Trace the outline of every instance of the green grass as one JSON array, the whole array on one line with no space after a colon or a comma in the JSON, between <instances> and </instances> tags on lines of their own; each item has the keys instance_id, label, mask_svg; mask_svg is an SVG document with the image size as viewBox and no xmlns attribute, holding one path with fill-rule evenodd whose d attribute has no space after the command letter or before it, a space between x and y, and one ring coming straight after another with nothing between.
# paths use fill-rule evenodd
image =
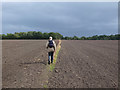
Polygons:
<instances>
[{"instance_id":1,"label":"green grass","mask_svg":"<svg viewBox=\"0 0 120 90\"><path fill-rule=\"evenodd\" d=\"M47 88L47 85L42 86L45 88Z\"/></svg>"}]
</instances>

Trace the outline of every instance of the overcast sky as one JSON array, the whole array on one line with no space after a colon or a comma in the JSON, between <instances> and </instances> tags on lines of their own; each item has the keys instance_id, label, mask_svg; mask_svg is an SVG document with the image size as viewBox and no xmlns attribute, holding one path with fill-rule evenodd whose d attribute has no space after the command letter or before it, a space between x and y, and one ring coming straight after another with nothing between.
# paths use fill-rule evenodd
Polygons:
<instances>
[{"instance_id":1,"label":"overcast sky","mask_svg":"<svg viewBox=\"0 0 120 90\"><path fill-rule=\"evenodd\" d=\"M3 28L3 32L4 34L8 33L21 32L33 31L50 32L58 32L65 36L73 36L75 35L80 37L83 36L89 36L105 34L108 35L113 34L117 34L118 32L118 3L116 2L73 2L56 2L58 3L52 2L44 2L46 3L38 2L27 2L7 3L7 2L2 4L2 15L3 23L2 21Z\"/></svg>"}]
</instances>

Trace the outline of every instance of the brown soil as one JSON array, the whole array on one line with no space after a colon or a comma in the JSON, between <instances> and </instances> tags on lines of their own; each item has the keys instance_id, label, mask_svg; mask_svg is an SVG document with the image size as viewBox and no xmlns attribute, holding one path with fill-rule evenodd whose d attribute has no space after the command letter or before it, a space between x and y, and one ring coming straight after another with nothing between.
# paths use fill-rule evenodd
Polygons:
<instances>
[{"instance_id":1,"label":"brown soil","mask_svg":"<svg viewBox=\"0 0 120 90\"><path fill-rule=\"evenodd\" d=\"M118 87L118 42L116 39L115 41L109 40L98 40L100 41L94 40L82 40L78 41L76 40L73 40L69 41L62 41L61 49L59 53L55 69L52 75L53 76L49 78L48 85L51 88L114 88Z\"/></svg>"},{"instance_id":2,"label":"brown soil","mask_svg":"<svg viewBox=\"0 0 120 90\"><path fill-rule=\"evenodd\" d=\"M48 57L47 58L46 40L3 40L2 43L2 87L5 88L31 88L40 88L44 86L44 84L46 76L42 74L46 74L46 69ZM58 41L57 42L58 44Z\"/></svg>"},{"instance_id":3,"label":"brown soil","mask_svg":"<svg viewBox=\"0 0 120 90\"><path fill-rule=\"evenodd\" d=\"M62 41L61 48L61 49L58 56L56 65L55 69L52 73L52 77L47 77L48 71L46 70L47 64L47 49L45 48L46 40L3 40L2 53L2 84L3 88L21 88L19 87L28 88L39 88L44 87L44 82L48 82L48 87L55 88L107 88L114 88L118 87L118 42L117 40L111 41L113 40L98 40L100 41L94 40L82 40L78 41L76 40L66 41Z\"/></svg>"}]
</instances>

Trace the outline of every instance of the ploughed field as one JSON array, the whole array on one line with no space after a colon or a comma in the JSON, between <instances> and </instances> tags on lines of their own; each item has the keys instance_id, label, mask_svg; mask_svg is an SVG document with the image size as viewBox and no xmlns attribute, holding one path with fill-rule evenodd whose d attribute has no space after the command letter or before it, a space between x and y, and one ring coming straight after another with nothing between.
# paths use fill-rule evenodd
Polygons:
<instances>
[{"instance_id":1,"label":"ploughed field","mask_svg":"<svg viewBox=\"0 0 120 90\"><path fill-rule=\"evenodd\" d=\"M61 49L59 53L55 69L53 73L51 78L49 78L49 82L48 85L49 87L58 88L98 88L113 88L118 87L118 41L106 40L98 40L100 41L94 40L83 40L79 41L75 40L70 40L72 41L62 41Z\"/></svg>"},{"instance_id":2,"label":"ploughed field","mask_svg":"<svg viewBox=\"0 0 120 90\"><path fill-rule=\"evenodd\" d=\"M33 87L31 88L36 88L43 87L43 84L45 78L47 78L43 75L45 72L46 67L48 58L47 59L47 55L46 44L47 40L3 40L2 43L2 75L2 84L3 88L7 88L5 87L12 88L22 88L20 87L26 88ZM55 42L58 44L58 41Z\"/></svg>"},{"instance_id":3,"label":"ploughed field","mask_svg":"<svg viewBox=\"0 0 120 90\"><path fill-rule=\"evenodd\" d=\"M45 86L47 87L58 88L74 88L72 87L81 88L101 88L99 87L106 88L111 88L118 87L118 41L116 40L86 40L62 40L61 47L61 49L58 55L57 60L54 71L53 71L49 77L46 76L47 72L46 69L48 57L47 59L47 51L45 47L47 41L45 40L3 40L2 43L2 82L3 88L21 88L19 87L27 88L31 87L32 88L39 88L44 87L44 82L45 82L49 83Z\"/></svg>"}]
</instances>

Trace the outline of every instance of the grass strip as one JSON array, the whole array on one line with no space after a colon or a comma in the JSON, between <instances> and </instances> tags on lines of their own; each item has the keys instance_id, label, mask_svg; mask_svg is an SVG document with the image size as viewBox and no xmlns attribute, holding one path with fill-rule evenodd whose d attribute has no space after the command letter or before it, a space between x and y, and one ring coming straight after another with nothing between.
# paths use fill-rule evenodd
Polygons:
<instances>
[{"instance_id":1,"label":"grass strip","mask_svg":"<svg viewBox=\"0 0 120 90\"><path fill-rule=\"evenodd\" d=\"M47 70L52 72L54 70L56 62L59 52L61 48L60 43L61 45L61 40L59 40L59 43L56 49L54 56L53 64L47 65ZM48 88L47 84L46 84L42 86L44 87L42 88ZM48 82L47 81L47 83L48 83Z\"/></svg>"},{"instance_id":2,"label":"grass strip","mask_svg":"<svg viewBox=\"0 0 120 90\"><path fill-rule=\"evenodd\" d=\"M60 45L57 49L57 50L54 57L53 64L51 64L49 65L50 69L50 71L53 71L55 67L56 62L59 52L61 48Z\"/></svg>"},{"instance_id":3,"label":"grass strip","mask_svg":"<svg viewBox=\"0 0 120 90\"><path fill-rule=\"evenodd\" d=\"M43 88L47 88L47 85L44 85Z\"/></svg>"}]
</instances>

